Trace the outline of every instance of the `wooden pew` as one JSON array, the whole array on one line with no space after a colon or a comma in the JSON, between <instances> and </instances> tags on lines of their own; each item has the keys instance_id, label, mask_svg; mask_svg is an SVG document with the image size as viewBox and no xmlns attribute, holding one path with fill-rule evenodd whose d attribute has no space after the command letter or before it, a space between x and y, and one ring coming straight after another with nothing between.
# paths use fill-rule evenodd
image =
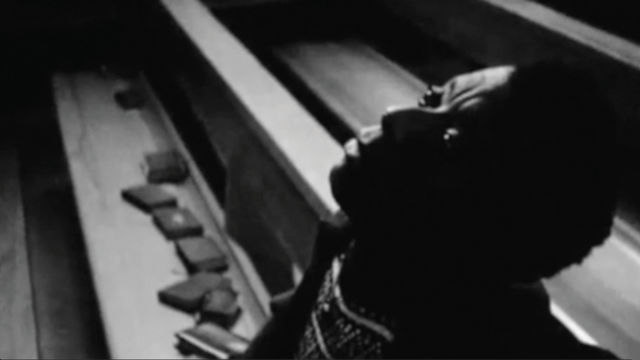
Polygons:
<instances>
[{"instance_id":1,"label":"wooden pew","mask_svg":"<svg viewBox=\"0 0 640 360\"><path fill-rule=\"evenodd\" d=\"M272 295L293 286L293 274L308 265L318 221L322 218L331 218L339 208L331 195L327 178L330 168L342 158L341 148L316 121L224 26L198 1L163 1L164 12L178 27L180 36L191 44L196 57L179 76L178 86L184 91L211 143L220 155L227 170L226 212L228 230L252 256Z\"/></svg>"},{"instance_id":2,"label":"wooden pew","mask_svg":"<svg viewBox=\"0 0 640 360\"><path fill-rule=\"evenodd\" d=\"M24 216L20 184L18 152L15 142L8 134L3 134L0 144L0 283L0 358L38 358L37 339L31 277L29 265Z\"/></svg>"},{"instance_id":3,"label":"wooden pew","mask_svg":"<svg viewBox=\"0 0 640 360\"><path fill-rule=\"evenodd\" d=\"M190 209L229 257L230 267L227 275L240 295L239 300L244 312L232 331L249 338L263 325L268 301L260 281L243 252L221 229L224 216L164 110L142 79L133 82L143 93L145 104L140 110L124 111L114 101L115 92L133 84L107 72L81 72L56 75L53 82L58 115L65 151L68 160L79 215L110 353L114 358L176 358L182 355L173 347L176 341L174 334L195 324L194 317L164 306L158 301L157 294L159 290L187 277L187 273L177 254L173 243L166 240L151 222L151 218L123 201L120 194L123 188L144 183L145 179L141 166L145 153L176 148L188 160L191 176L185 183L167 189L177 195L181 205Z\"/></svg>"},{"instance_id":4,"label":"wooden pew","mask_svg":"<svg viewBox=\"0 0 640 360\"><path fill-rule=\"evenodd\" d=\"M251 50L269 70L273 72L304 106L310 109L323 126L328 129L336 139L345 140L364 127L378 123L381 116L389 106L414 106L426 88L426 83L440 84L453 75L470 70L478 66L460 54L453 52L447 45L426 37L418 31L370 6L364 11L359 8L354 9L351 3L329 4L316 2L300 3L291 2L277 6L263 6L246 9L218 10L214 12ZM332 21L330 26L325 19L330 17Z\"/></svg>"},{"instance_id":5,"label":"wooden pew","mask_svg":"<svg viewBox=\"0 0 640 360\"><path fill-rule=\"evenodd\" d=\"M16 61L7 67L13 72L3 79L6 91L3 95L4 102L1 111L3 120L0 130L1 165L0 178L0 228L2 232L0 239L0 313L0 358L108 358L102 335L102 325L96 307L90 278L88 274L65 162L54 112L50 82L45 73Z\"/></svg>"},{"instance_id":6,"label":"wooden pew","mask_svg":"<svg viewBox=\"0 0 640 360\"><path fill-rule=\"evenodd\" d=\"M557 276L544 282L554 301L586 331L598 344L613 351L618 355L625 358L634 358L640 351L640 341L638 324L640 304L640 287L637 282L640 265L640 257L637 252L628 242L623 240L619 231L615 230L613 235L602 247L597 249L580 265L574 265Z\"/></svg>"}]
</instances>

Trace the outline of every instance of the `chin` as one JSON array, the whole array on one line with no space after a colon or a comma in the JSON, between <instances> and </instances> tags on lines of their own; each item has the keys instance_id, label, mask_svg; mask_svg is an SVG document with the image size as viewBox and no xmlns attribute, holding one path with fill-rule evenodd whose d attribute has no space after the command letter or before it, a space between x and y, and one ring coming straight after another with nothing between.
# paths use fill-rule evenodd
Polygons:
<instances>
[{"instance_id":1,"label":"chin","mask_svg":"<svg viewBox=\"0 0 640 360\"><path fill-rule=\"evenodd\" d=\"M335 199L340 203L340 199L342 194L342 190L344 186L344 183L346 162L343 160L341 163L334 165L330 171L329 178L331 191Z\"/></svg>"},{"instance_id":2,"label":"chin","mask_svg":"<svg viewBox=\"0 0 640 360\"><path fill-rule=\"evenodd\" d=\"M358 196L358 180L357 171L353 168L354 166L345 160L331 168L329 179L332 193L337 202L345 213L351 216L356 204Z\"/></svg>"}]
</instances>

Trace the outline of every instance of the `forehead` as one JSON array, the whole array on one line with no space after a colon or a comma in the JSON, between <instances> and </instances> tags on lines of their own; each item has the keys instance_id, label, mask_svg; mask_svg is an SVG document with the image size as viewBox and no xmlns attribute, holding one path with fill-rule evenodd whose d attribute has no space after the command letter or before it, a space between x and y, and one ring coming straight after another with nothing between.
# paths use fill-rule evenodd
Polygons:
<instances>
[{"instance_id":1,"label":"forehead","mask_svg":"<svg viewBox=\"0 0 640 360\"><path fill-rule=\"evenodd\" d=\"M443 111L461 111L476 107L489 100L500 95L507 87L510 79L515 70L514 66L497 66L455 76L445 83L443 87L443 95L441 107Z\"/></svg>"},{"instance_id":2,"label":"forehead","mask_svg":"<svg viewBox=\"0 0 640 360\"><path fill-rule=\"evenodd\" d=\"M461 121L469 124L468 118L473 119L480 109L487 109L484 105L500 97L500 94L505 92L514 71L513 66L500 66L458 75L447 81L443 87L442 102L438 107L434 108L417 107L394 109L383 116L382 125L385 134L397 142L401 142L406 139L420 137L426 134L425 130L445 130L437 125L448 124L452 125L451 120L457 118L456 125L461 125Z\"/></svg>"}]
</instances>

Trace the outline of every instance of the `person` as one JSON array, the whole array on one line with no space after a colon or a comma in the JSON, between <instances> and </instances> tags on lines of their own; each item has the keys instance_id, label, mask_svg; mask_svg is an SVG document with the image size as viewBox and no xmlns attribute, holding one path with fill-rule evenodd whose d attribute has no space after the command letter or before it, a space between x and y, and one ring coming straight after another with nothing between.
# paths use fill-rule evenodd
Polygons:
<instances>
[{"instance_id":1,"label":"person","mask_svg":"<svg viewBox=\"0 0 640 360\"><path fill-rule=\"evenodd\" d=\"M457 76L446 83L427 106L392 110L382 118L381 125L366 130L345 145L345 160L330 173L332 191L348 220L343 225L320 224L312 263L291 298L256 337L244 357L251 358L616 358L610 352L582 344L551 315L549 299L540 281L585 258L594 247L602 243L609 234L616 201L614 172L615 116L595 82L584 70L554 60L522 66L499 66Z\"/></svg>"}]
</instances>

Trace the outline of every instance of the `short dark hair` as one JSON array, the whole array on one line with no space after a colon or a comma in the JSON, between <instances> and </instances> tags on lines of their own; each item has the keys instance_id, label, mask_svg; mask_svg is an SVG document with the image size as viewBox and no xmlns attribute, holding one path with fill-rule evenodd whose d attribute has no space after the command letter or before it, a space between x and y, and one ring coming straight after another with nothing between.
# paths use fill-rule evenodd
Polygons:
<instances>
[{"instance_id":1,"label":"short dark hair","mask_svg":"<svg viewBox=\"0 0 640 360\"><path fill-rule=\"evenodd\" d=\"M494 250L504 254L492 254L503 259L511 257L512 270L523 280L531 280L552 275L570 264L581 261L594 247L602 243L609 235L616 202L616 181L614 176L616 116L595 79L579 65L552 60L517 67L510 81L506 97L493 110L494 116L486 124L494 135L490 145L493 171L488 171L489 176L478 190L491 197L483 199L495 205L499 215L494 220L492 230L500 240Z\"/></svg>"}]
</instances>

